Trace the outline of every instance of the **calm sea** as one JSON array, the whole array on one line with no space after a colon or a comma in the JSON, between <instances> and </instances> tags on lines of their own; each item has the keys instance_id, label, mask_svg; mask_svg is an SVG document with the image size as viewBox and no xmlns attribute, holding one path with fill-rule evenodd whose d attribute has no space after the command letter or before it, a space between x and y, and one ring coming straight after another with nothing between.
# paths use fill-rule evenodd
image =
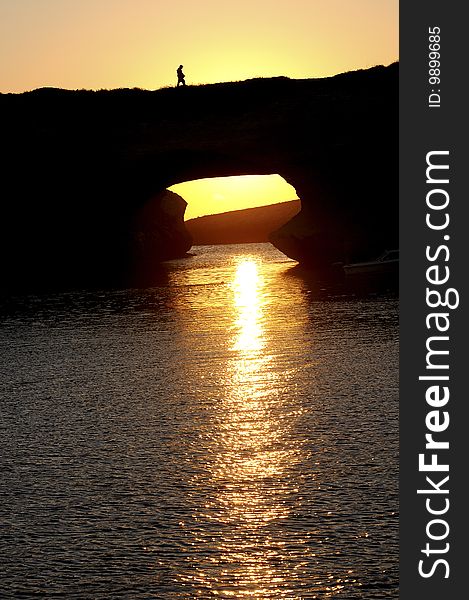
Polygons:
<instances>
[{"instance_id":1,"label":"calm sea","mask_svg":"<svg viewBox=\"0 0 469 600\"><path fill-rule=\"evenodd\" d=\"M3 303L0 323L1 367L0 444L0 598L144 599L241 598L264 599L385 599L398 597L398 305L396 297L327 295L298 273L293 263L268 244L194 247L190 258L166 263L160 284L152 288L26 296Z\"/></svg>"}]
</instances>

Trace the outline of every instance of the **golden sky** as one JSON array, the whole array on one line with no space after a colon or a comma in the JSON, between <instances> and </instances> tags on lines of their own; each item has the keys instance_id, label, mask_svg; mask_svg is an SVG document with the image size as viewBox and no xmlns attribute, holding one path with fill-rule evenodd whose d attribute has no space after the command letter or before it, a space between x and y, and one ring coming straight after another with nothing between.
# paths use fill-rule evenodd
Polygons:
<instances>
[{"instance_id":1,"label":"golden sky","mask_svg":"<svg viewBox=\"0 0 469 600\"><path fill-rule=\"evenodd\" d=\"M283 75L293 78L320 77L380 64L389 64L398 59L398 0L0 0L0 92L19 92L46 86L74 89L95 89L125 87L152 89L175 85L177 65L183 64L187 84L211 83ZM289 189L283 200L292 199Z\"/></svg>"},{"instance_id":2,"label":"golden sky","mask_svg":"<svg viewBox=\"0 0 469 600\"><path fill-rule=\"evenodd\" d=\"M188 203L185 215L185 220L208 214L213 214L277 203L297 199L297 195L294 188L278 175L269 175L257 176L247 175L243 176L206 179L174 185L169 189L181 195Z\"/></svg>"},{"instance_id":3,"label":"golden sky","mask_svg":"<svg viewBox=\"0 0 469 600\"><path fill-rule=\"evenodd\" d=\"M71 88L92 88L139 87L154 89L175 83L175 70L180 63L184 65L188 83L207 83L245 79L250 77L284 75L296 78L318 77L379 64L388 64L398 59L398 0L0 0L0 92L21 91L44 86Z\"/></svg>"}]
</instances>

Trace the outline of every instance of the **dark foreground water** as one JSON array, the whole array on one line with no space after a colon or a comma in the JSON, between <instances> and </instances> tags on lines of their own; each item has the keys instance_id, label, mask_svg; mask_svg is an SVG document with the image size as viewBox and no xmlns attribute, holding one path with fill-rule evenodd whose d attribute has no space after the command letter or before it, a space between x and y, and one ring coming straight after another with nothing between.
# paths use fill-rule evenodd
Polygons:
<instances>
[{"instance_id":1,"label":"dark foreground water","mask_svg":"<svg viewBox=\"0 0 469 600\"><path fill-rule=\"evenodd\" d=\"M151 289L27 296L3 306L0 324L1 359L0 468L0 598L155 599L215 598L292 599L334 598L371 599L398 598L398 319L396 298L319 297L314 285L295 273L294 264L268 244L194 248L195 257L168 263L160 285Z\"/></svg>"}]
</instances>

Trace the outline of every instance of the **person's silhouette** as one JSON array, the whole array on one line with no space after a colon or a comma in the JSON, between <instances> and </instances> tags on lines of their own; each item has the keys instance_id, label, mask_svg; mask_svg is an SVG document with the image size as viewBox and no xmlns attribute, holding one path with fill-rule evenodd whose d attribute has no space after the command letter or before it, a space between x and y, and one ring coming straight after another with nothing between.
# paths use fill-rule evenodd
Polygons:
<instances>
[{"instance_id":1,"label":"person's silhouette","mask_svg":"<svg viewBox=\"0 0 469 600\"><path fill-rule=\"evenodd\" d=\"M177 70L177 75L178 79L177 83L177 87L179 87L180 84L184 86L186 85L185 80L185 76L182 70L183 69L183 65L180 65Z\"/></svg>"}]
</instances>

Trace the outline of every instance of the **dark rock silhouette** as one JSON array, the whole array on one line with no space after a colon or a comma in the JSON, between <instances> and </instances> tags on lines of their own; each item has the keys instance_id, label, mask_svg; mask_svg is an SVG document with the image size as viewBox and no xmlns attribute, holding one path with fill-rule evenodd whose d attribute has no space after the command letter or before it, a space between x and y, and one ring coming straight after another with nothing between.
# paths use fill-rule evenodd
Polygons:
<instances>
[{"instance_id":1,"label":"dark rock silhouette","mask_svg":"<svg viewBox=\"0 0 469 600\"><path fill-rule=\"evenodd\" d=\"M270 237L275 245L291 257L321 271L346 254L349 261L378 255L384 248L398 247L398 64L313 80L259 79L242 82L186 87L184 95L173 87L159 90L70 91L46 88L24 94L0 94L2 138L2 193L0 220L3 288L54 282L59 285L104 284L108 281L122 281L135 267L135 218L144 205L172 184L198 178L252 174L280 174L295 188L303 208L299 214ZM162 255L154 244L147 245L155 255L145 257L145 262L183 255L189 247L186 236L167 236Z\"/></svg>"},{"instance_id":2,"label":"dark rock silhouette","mask_svg":"<svg viewBox=\"0 0 469 600\"><path fill-rule=\"evenodd\" d=\"M129 255L132 268L127 276L129 281L137 283L147 282L151 283L153 274L159 274L157 262L183 255L192 246L192 237L184 225L184 215L187 202L177 194L168 190L164 190L153 197L137 211L131 225L129 240Z\"/></svg>"},{"instance_id":3,"label":"dark rock silhouette","mask_svg":"<svg viewBox=\"0 0 469 600\"><path fill-rule=\"evenodd\" d=\"M248 243L255 242L268 242L270 234L288 221L300 211L301 207L299 199L293 201L285 202L264 206L233 211L191 219L185 222L186 228L192 236L194 245L206 245Z\"/></svg>"}]
</instances>

